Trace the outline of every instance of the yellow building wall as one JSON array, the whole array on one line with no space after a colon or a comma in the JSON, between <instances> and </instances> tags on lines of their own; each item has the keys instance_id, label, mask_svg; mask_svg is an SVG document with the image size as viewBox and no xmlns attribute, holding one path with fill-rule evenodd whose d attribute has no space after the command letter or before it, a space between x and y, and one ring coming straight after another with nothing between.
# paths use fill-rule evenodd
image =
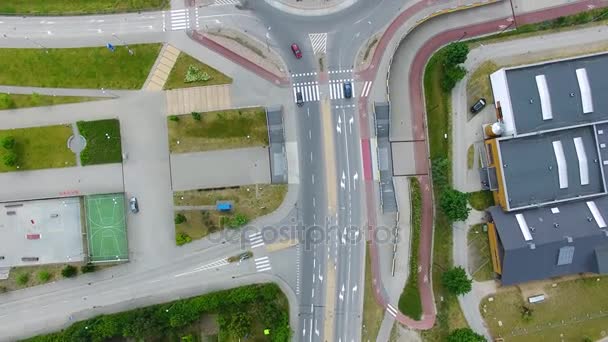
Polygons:
<instances>
[{"instance_id":1,"label":"yellow building wall","mask_svg":"<svg viewBox=\"0 0 608 342\"><path fill-rule=\"evenodd\" d=\"M498 190L493 192L494 202L501 206L503 210L507 210L506 196L504 189L504 185L502 181L502 170L499 164L500 160L499 159L498 148L497 143L495 138L490 140L486 140L485 144L491 155L491 163L487 166L495 167L497 176L498 184Z\"/></svg>"},{"instance_id":2,"label":"yellow building wall","mask_svg":"<svg viewBox=\"0 0 608 342\"><path fill-rule=\"evenodd\" d=\"M494 272L500 274L502 273L500 256L498 248L498 242L497 235L494 223L488 221L488 236L490 248L490 253Z\"/></svg>"}]
</instances>

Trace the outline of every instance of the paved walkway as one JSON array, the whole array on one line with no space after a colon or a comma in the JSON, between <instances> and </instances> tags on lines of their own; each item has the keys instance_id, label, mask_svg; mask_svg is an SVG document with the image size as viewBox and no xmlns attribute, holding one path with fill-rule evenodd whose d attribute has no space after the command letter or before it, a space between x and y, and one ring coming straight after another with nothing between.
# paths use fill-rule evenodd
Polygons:
<instances>
[{"instance_id":1,"label":"paved walkway","mask_svg":"<svg viewBox=\"0 0 608 342\"><path fill-rule=\"evenodd\" d=\"M174 47L168 44L165 44L162 49L147 79L143 88L149 91L158 91L162 90L177 59L180 53L180 51Z\"/></svg>"},{"instance_id":2,"label":"paved walkway","mask_svg":"<svg viewBox=\"0 0 608 342\"><path fill-rule=\"evenodd\" d=\"M201 152L171 154L171 168L172 190L177 191L254 184L270 184L270 165L268 147L252 147L247 148Z\"/></svg>"},{"instance_id":3,"label":"paved walkway","mask_svg":"<svg viewBox=\"0 0 608 342\"><path fill-rule=\"evenodd\" d=\"M316 16L329 15L343 10L355 4L358 0L264 0L270 5L280 10L294 15L307 16Z\"/></svg>"},{"instance_id":4,"label":"paved walkway","mask_svg":"<svg viewBox=\"0 0 608 342\"><path fill-rule=\"evenodd\" d=\"M184 88L166 91L167 105L166 115L183 114L190 113L194 111L199 112L203 112L227 109L231 108L231 92L230 85L215 85L211 86Z\"/></svg>"}]
</instances>

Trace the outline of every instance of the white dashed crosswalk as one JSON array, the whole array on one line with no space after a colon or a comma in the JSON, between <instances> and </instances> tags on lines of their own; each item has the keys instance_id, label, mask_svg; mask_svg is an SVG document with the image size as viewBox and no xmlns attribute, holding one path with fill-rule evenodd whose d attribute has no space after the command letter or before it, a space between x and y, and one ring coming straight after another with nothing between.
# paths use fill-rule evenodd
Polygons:
<instances>
[{"instance_id":1,"label":"white dashed crosswalk","mask_svg":"<svg viewBox=\"0 0 608 342\"><path fill-rule=\"evenodd\" d=\"M363 85L363 86L360 97L367 97L369 94L371 89L372 83L372 81L365 81Z\"/></svg>"},{"instance_id":2,"label":"white dashed crosswalk","mask_svg":"<svg viewBox=\"0 0 608 342\"><path fill-rule=\"evenodd\" d=\"M351 73L354 71L352 69L339 69L335 70L329 70L328 73L331 74L349 73Z\"/></svg>"},{"instance_id":3,"label":"white dashed crosswalk","mask_svg":"<svg viewBox=\"0 0 608 342\"><path fill-rule=\"evenodd\" d=\"M303 101L306 102L319 101L320 98L319 93L319 86L317 82L303 82L301 83L295 83L293 86L293 90L294 102L297 102L297 92L301 92Z\"/></svg>"},{"instance_id":4,"label":"white dashed crosswalk","mask_svg":"<svg viewBox=\"0 0 608 342\"><path fill-rule=\"evenodd\" d=\"M310 72L306 73L301 73L291 74L292 78L300 77L315 76L317 75L317 72Z\"/></svg>"},{"instance_id":5,"label":"white dashed crosswalk","mask_svg":"<svg viewBox=\"0 0 608 342\"><path fill-rule=\"evenodd\" d=\"M256 232L258 233L253 233L249 235L249 241L251 245L251 248L255 248L260 247L265 245L261 232Z\"/></svg>"},{"instance_id":6,"label":"white dashed crosswalk","mask_svg":"<svg viewBox=\"0 0 608 342\"><path fill-rule=\"evenodd\" d=\"M352 79L345 79L343 80L330 80L329 86L330 94L330 99L340 99L344 98L344 83L350 81L352 85L352 93L354 98L356 93L355 91L355 87L354 83Z\"/></svg>"},{"instance_id":7,"label":"white dashed crosswalk","mask_svg":"<svg viewBox=\"0 0 608 342\"><path fill-rule=\"evenodd\" d=\"M176 10L171 10L169 13L170 20L169 25L171 31L181 30L185 30L190 28L190 24L189 11L188 9L180 9ZM164 17L164 12L163 15Z\"/></svg>"},{"instance_id":8,"label":"white dashed crosswalk","mask_svg":"<svg viewBox=\"0 0 608 342\"><path fill-rule=\"evenodd\" d=\"M269 258L266 256L262 257L261 257L254 259L255 264L257 272L261 272L268 271L272 269Z\"/></svg>"},{"instance_id":9,"label":"white dashed crosswalk","mask_svg":"<svg viewBox=\"0 0 608 342\"><path fill-rule=\"evenodd\" d=\"M220 6L231 5L235 5L240 4L240 1L238 0L215 0L213 4L209 5L212 6Z\"/></svg>"},{"instance_id":10,"label":"white dashed crosswalk","mask_svg":"<svg viewBox=\"0 0 608 342\"><path fill-rule=\"evenodd\" d=\"M313 50L314 54L321 53L326 53L327 43L327 33L310 33L309 36Z\"/></svg>"}]
</instances>

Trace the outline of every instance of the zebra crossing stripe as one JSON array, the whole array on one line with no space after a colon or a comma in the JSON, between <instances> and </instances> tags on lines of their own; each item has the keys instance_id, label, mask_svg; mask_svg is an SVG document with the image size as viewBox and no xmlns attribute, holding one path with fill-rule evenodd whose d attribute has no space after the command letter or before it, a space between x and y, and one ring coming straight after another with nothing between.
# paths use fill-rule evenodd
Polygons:
<instances>
[{"instance_id":1,"label":"zebra crossing stripe","mask_svg":"<svg viewBox=\"0 0 608 342\"><path fill-rule=\"evenodd\" d=\"M312 33L308 35L310 40L313 48L313 51L315 54L320 53L326 53L327 41L327 33Z\"/></svg>"},{"instance_id":2,"label":"zebra crossing stripe","mask_svg":"<svg viewBox=\"0 0 608 342\"><path fill-rule=\"evenodd\" d=\"M258 233L253 233L249 235L249 238L251 245L252 248L255 248L263 246L265 243L264 244L263 238L260 232L256 232Z\"/></svg>"},{"instance_id":3,"label":"zebra crossing stripe","mask_svg":"<svg viewBox=\"0 0 608 342\"><path fill-rule=\"evenodd\" d=\"M237 0L215 0L215 2L209 6L219 6L230 5L234 5L239 4L239 1Z\"/></svg>"},{"instance_id":4,"label":"zebra crossing stripe","mask_svg":"<svg viewBox=\"0 0 608 342\"><path fill-rule=\"evenodd\" d=\"M259 273L260 272L271 270L271 267L270 262L267 256L263 256L265 257L262 257L254 259L255 265L256 265L256 269Z\"/></svg>"},{"instance_id":5,"label":"zebra crossing stripe","mask_svg":"<svg viewBox=\"0 0 608 342\"><path fill-rule=\"evenodd\" d=\"M367 97L369 94L371 89L372 81L365 81L364 84L360 97Z\"/></svg>"},{"instance_id":6,"label":"zebra crossing stripe","mask_svg":"<svg viewBox=\"0 0 608 342\"><path fill-rule=\"evenodd\" d=\"M398 316L397 315L397 311L391 304L387 304L387 311L394 317Z\"/></svg>"}]
</instances>

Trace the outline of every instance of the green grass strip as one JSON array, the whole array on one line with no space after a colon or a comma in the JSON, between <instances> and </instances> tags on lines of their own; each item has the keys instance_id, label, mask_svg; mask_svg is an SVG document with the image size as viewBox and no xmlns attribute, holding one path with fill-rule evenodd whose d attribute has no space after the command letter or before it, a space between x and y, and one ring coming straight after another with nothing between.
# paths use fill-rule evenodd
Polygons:
<instances>
[{"instance_id":1,"label":"green grass strip","mask_svg":"<svg viewBox=\"0 0 608 342\"><path fill-rule=\"evenodd\" d=\"M165 9L169 8L170 0L26 0L2 0L0 3L0 14L59 15L89 14L102 13L113 13Z\"/></svg>"},{"instance_id":2,"label":"green grass strip","mask_svg":"<svg viewBox=\"0 0 608 342\"><path fill-rule=\"evenodd\" d=\"M86 140L86 148L81 152L80 157L82 165L87 165L111 163L117 163L122 162L121 137L120 132L120 127L118 119L106 119L108 120L86 121L81 121L77 122L78 129L80 133Z\"/></svg>"}]
</instances>

